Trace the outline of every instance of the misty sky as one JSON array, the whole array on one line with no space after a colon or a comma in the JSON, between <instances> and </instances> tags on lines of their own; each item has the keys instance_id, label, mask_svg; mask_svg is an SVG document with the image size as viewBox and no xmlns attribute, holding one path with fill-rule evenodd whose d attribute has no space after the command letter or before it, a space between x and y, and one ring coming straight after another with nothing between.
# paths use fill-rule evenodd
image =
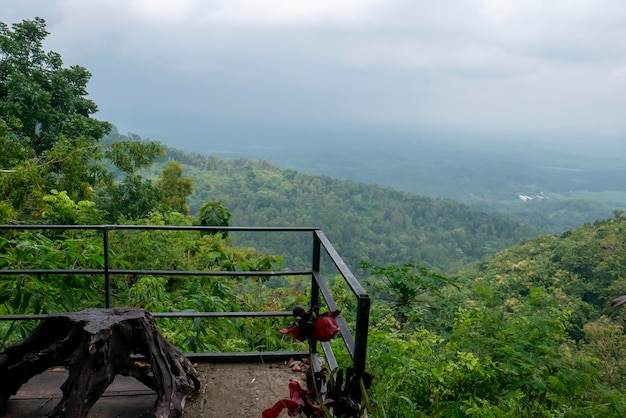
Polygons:
<instances>
[{"instance_id":1,"label":"misty sky","mask_svg":"<svg viewBox=\"0 0 626 418\"><path fill-rule=\"evenodd\" d=\"M626 126L626 0L173 0L2 0L0 20L10 24L39 16L46 19L50 34L44 47L61 53L66 65L83 65L93 74L88 90L100 109L96 117L116 124L122 133L132 132L188 150L200 141L232 143L321 131L444 131L539 139L581 137L593 142L602 137L623 138Z\"/></svg>"}]
</instances>

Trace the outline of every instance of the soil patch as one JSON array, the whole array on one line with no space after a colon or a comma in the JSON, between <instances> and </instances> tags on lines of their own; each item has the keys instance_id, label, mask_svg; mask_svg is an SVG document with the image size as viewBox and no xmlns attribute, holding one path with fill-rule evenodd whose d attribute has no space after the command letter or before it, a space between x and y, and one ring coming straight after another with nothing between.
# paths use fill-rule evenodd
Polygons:
<instances>
[{"instance_id":1,"label":"soil patch","mask_svg":"<svg viewBox=\"0 0 626 418\"><path fill-rule=\"evenodd\" d=\"M188 399L184 409L184 417L251 417L260 418L263 410L271 407L278 401L289 397L288 383L292 379L299 380L301 384L305 386L305 374L301 372L296 372L287 364L199 364L197 369L201 375L202 389ZM288 417L286 410L280 417Z\"/></svg>"}]
</instances>

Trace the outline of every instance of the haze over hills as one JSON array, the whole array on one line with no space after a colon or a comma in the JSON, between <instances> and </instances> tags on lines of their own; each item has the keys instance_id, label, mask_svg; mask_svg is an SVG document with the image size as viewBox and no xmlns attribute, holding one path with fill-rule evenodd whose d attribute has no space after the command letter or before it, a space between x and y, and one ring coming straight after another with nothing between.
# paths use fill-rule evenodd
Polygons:
<instances>
[{"instance_id":1,"label":"haze over hills","mask_svg":"<svg viewBox=\"0 0 626 418\"><path fill-rule=\"evenodd\" d=\"M386 186L433 197L447 197L466 203L495 200L517 200L519 194L536 194L543 192L554 197L575 198L579 192L598 193L593 200L605 201L610 204L626 204L626 196L613 196L613 201L603 196L604 192L626 192L626 182L621 181L626 173L626 144L617 140L597 140L586 138L565 138L546 142L536 139L527 140L505 135L474 134L437 131L412 132L362 129L329 129L305 127L301 130L277 130L273 136L264 131L262 136L243 130L227 140L219 139L219 135L201 140L186 139L183 150L230 158L263 158L283 168Z\"/></svg>"},{"instance_id":2,"label":"haze over hills","mask_svg":"<svg viewBox=\"0 0 626 418\"><path fill-rule=\"evenodd\" d=\"M513 245L522 238L562 230L598 219L611 217L614 210L595 202L573 201L562 203L547 198L545 202L515 202L527 208L541 208L544 214L531 210L519 213L517 218L496 213L489 214L463 203L446 198L434 198L378 185L285 169L263 159L229 158L202 155L169 148L166 159L158 161L147 175L155 178L169 159L181 162L184 175L193 179L194 191L189 201L192 214L196 214L204 203L220 200L233 214L232 224L240 226L320 226L338 247L352 268L357 268L359 261L370 261L381 264L415 262L442 270L450 271L464 264ZM280 253L303 243L294 241L268 242L254 242L247 237L242 242L264 252ZM386 166L375 154L362 151L363 159L355 159L355 167L366 172L368 166L376 166L381 174ZM336 161L336 155L328 155L326 162ZM500 187L505 187L497 182L501 176L491 180ZM487 178L476 166L477 173Z\"/></svg>"},{"instance_id":3,"label":"haze over hills","mask_svg":"<svg viewBox=\"0 0 626 418\"><path fill-rule=\"evenodd\" d=\"M626 191L619 180L626 173L619 157L609 157L598 148L593 159L569 150L548 147L539 143L529 143L526 147L482 142L469 147L467 140L409 142L405 137L401 148L399 139L383 142L371 134L362 138L361 147L348 147L346 141L335 141L319 132L309 131L310 138L290 139L282 135L272 144L242 144L221 143L222 149L205 142L204 148L214 150L210 155L169 148L167 158L183 162L183 174L193 179L194 191L189 201L192 215L206 202L220 200L233 214L233 224L241 226L317 226L322 228L348 258L353 269L364 259L378 263L400 263L412 261L447 271L514 244L523 237L559 233L582 224L612 217L615 211L624 207L620 200ZM149 176L155 178L164 167L165 159L150 169ZM273 253L272 245L249 243L261 251ZM115 131L107 140L124 137ZM587 194L586 199L575 198L575 194Z\"/></svg>"},{"instance_id":4,"label":"haze over hills","mask_svg":"<svg viewBox=\"0 0 626 418\"><path fill-rule=\"evenodd\" d=\"M242 127L237 140L227 141L210 138L200 141L186 140L185 150L228 158L262 158L284 169L385 186L425 196L449 198L485 211L506 213L529 225L539 226L550 232L559 232L593 220L612 216L613 210L626 208L626 144L616 139L593 140L570 137L545 142L537 139L525 140L515 137L426 130L421 133L370 129L330 129L303 127L300 131L277 130L271 139L265 132L262 141Z\"/></svg>"}]
</instances>

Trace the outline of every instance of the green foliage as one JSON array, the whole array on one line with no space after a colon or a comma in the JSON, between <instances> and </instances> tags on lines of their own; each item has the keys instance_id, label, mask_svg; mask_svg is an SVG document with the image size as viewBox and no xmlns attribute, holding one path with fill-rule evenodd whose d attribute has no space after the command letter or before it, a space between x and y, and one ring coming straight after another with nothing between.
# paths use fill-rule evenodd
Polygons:
<instances>
[{"instance_id":1,"label":"green foliage","mask_svg":"<svg viewBox=\"0 0 626 418\"><path fill-rule=\"evenodd\" d=\"M562 305L572 313L569 320L568 329L571 337L580 340L583 335L583 327L587 322L596 320L603 314L615 317L616 312L610 310L609 301L622 292L626 276L626 243L624 239L626 220L618 217L584 225L566 232L559 236L542 236L527 240L479 263L469 266L459 273L459 280L490 288L496 295L494 304L513 302L529 293L531 288L540 288L557 297Z\"/></svg>"},{"instance_id":2,"label":"green foliage","mask_svg":"<svg viewBox=\"0 0 626 418\"><path fill-rule=\"evenodd\" d=\"M204 203L218 200L228 208L237 226L294 226L319 227L324 230L351 269L356 270L360 261L366 261L376 265L397 264L418 260L421 265L443 271L453 271L464 264L512 245L522 237L534 235L535 231L499 215L490 215L450 200L429 198L410 194L383 187L299 173L292 170L282 170L267 161L242 159L228 160L185 153L168 148L168 160L159 161L146 174L155 178L169 160L179 161L194 184L194 191L189 200L191 214L199 213ZM261 242L255 241L253 234L239 233L235 237L244 245L254 245L259 251L283 254L295 264L288 267L296 269L308 264L307 260L295 259L310 243L295 236L274 235Z\"/></svg>"},{"instance_id":3,"label":"green foliage","mask_svg":"<svg viewBox=\"0 0 626 418\"><path fill-rule=\"evenodd\" d=\"M160 185L155 185L151 179L144 178L139 171L152 165L156 159L164 155L165 147L159 142L144 140L136 134L121 135L114 126L112 130L101 142L104 157L103 164L110 167L112 171L103 179L95 190L94 200L100 208L106 212L106 222L111 223L122 222L127 219L136 220L147 217L150 211L168 209L165 201L179 195L169 195L176 190L166 190ZM169 208L169 209L182 210L184 206ZM115 173L117 182L112 181Z\"/></svg>"},{"instance_id":4,"label":"green foliage","mask_svg":"<svg viewBox=\"0 0 626 418\"><path fill-rule=\"evenodd\" d=\"M608 301L623 293L626 275L621 261L626 249L625 218L617 212L614 218L587 224L558 236L542 236L528 240L463 269L453 281L459 288L447 286L439 289L439 295L426 293L429 304L438 307L437 315L410 316L404 326L386 319L395 312L398 297L374 297L368 353L371 370L376 376L370 395L378 404L374 416L474 416L497 417L539 416L554 417L623 416L626 406L622 395L626 387L623 359L626 355L626 338L618 311L608 311ZM405 292L409 298L413 293L403 280L408 277L400 266L380 272L399 274L400 278L387 278L388 292Z\"/></svg>"},{"instance_id":5,"label":"green foliage","mask_svg":"<svg viewBox=\"0 0 626 418\"><path fill-rule=\"evenodd\" d=\"M132 139L126 139L121 136L114 141L108 141L108 145L105 149L104 156L117 168L127 175L131 175L141 169L151 166L158 157L164 156L165 152L165 148L162 144L152 141L145 141L135 135ZM115 136L119 136L115 130L114 132Z\"/></svg>"},{"instance_id":6,"label":"green foliage","mask_svg":"<svg viewBox=\"0 0 626 418\"><path fill-rule=\"evenodd\" d=\"M7 314L65 312L101 305L103 301L101 294L103 288L102 277L76 274L46 275L29 275L3 276L0 282L0 313ZM83 238L70 232L50 237L33 231L27 231L13 237L0 236L0 269L50 269L73 268L101 268L103 264L102 246L92 240ZM0 347L27 336L34 326L32 323L17 321L9 323L3 322L0 328Z\"/></svg>"},{"instance_id":7,"label":"green foliage","mask_svg":"<svg viewBox=\"0 0 626 418\"><path fill-rule=\"evenodd\" d=\"M65 194L73 201L95 200L101 210L108 212L107 221L116 222L119 217L141 218L161 203L163 192L171 193L170 188L162 191L137 174L138 170L144 169L164 154L164 147L158 142L141 140L138 136L123 137L113 131L117 141L99 142L112 128L111 124L89 117L98 110L96 104L88 98L86 87L92 75L84 68L79 66L64 67L59 53L43 51L43 41L48 35L44 19L36 18L9 26L0 21L0 147L3 151L0 156L0 218L7 222L17 218L31 222L41 221L42 199L53 189ZM114 184L114 171L124 173L123 183ZM174 208L185 211L183 204ZM180 193L172 195L180 199Z\"/></svg>"},{"instance_id":8,"label":"green foliage","mask_svg":"<svg viewBox=\"0 0 626 418\"><path fill-rule=\"evenodd\" d=\"M0 155L0 167L4 169L15 166L23 159L29 155L29 150L26 144L22 141L11 131L9 126L3 117L0 115L0 146L3 151ZM2 174L8 174L12 172L11 170L4 170Z\"/></svg>"},{"instance_id":9,"label":"green foliage","mask_svg":"<svg viewBox=\"0 0 626 418\"><path fill-rule=\"evenodd\" d=\"M397 323L401 328L412 318L423 318L431 303L434 298L439 299L443 297L442 290L445 285L452 285L451 280L424 267L413 263L408 263L401 266L375 266L370 263L362 262L359 267L369 270L373 277L365 281L374 292L372 296L379 300L387 302L393 311ZM424 297L429 296L430 300Z\"/></svg>"},{"instance_id":10,"label":"green foliage","mask_svg":"<svg viewBox=\"0 0 626 418\"><path fill-rule=\"evenodd\" d=\"M229 226L232 215L230 212L220 201L216 200L205 204L201 207L198 216L199 224L203 226ZM228 232L212 231L207 231L208 234L220 234L223 236L227 236Z\"/></svg>"},{"instance_id":11,"label":"green foliage","mask_svg":"<svg viewBox=\"0 0 626 418\"><path fill-rule=\"evenodd\" d=\"M369 410L375 416L577 417L626 415L625 337L618 310L608 310L609 301L626 289L626 218L621 210L614 211L614 218L583 225L558 236L540 236L504 249L533 231L503 217L486 214L448 200L425 198L384 188L281 170L266 161L224 160L168 150L170 160L151 165L163 152L162 145L132 135L122 136L115 130L100 142L111 125L90 118L97 106L85 96L90 74L82 67L63 68L60 55L41 49L47 34L43 18L0 27L0 222L33 221L50 224L95 224L103 222L148 225L193 225L186 199L197 184L189 203L200 225L229 226L232 217L245 226L321 226L351 266L367 268L371 276L366 283L372 294L369 366L375 376ZM109 231L111 268L125 269L245 272L284 270L286 257L311 242L281 235L264 241L255 249L241 244L233 246L233 238L222 233L165 230L145 231L116 229ZM277 311L308 302L307 285L297 278L215 277L162 274L147 275L116 274L112 278L112 305L141 307L158 312L187 311ZM0 269L94 269L104 267L102 234L81 230L4 232L0 237ZM0 314L41 313L76 310L104 305L104 277L70 273L3 276L0 282ZM276 330L285 324L279 319L160 319L159 326L168 339L185 351L248 351L293 348ZM354 329L354 297L339 280L332 280L329 287L350 329ZM0 349L28 334L35 324L31 322L0 322ZM349 362L347 351L333 341L342 362ZM453 280L436 273L433 269L456 271ZM562 216L574 203L558 207ZM242 243L252 242L250 236L239 237ZM183 167L194 179L183 177ZM311 265L305 257L295 262ZM465 262L481 260L459 269Z\"/></svg>"},{"instance_id":12,"label":"green foliage","mask_svg":"<svg viewBox=\"0 0 626 418\"><path fill-rule=\"evenodd\" d=\"M205 312L282 310L305 299L305 293L286 286L278 292L255 278L217 277L114 275L111 281L111 305L140 307L158 312L182 311ZM130 230L109 231L110 261L112 268L155 269L249 271L281 270L282 258L257 254L253 249L233 247L218 235L202 235L197 232L165 230L148 231ZM66 274L56 275L26 275L4 276L0 283L0 314L41 313L72 311L104 305L104 287L102 275ZM79 230L45 233L26 231L0 237L0 269L90 269L103 267L104 259L101 234ZM279 319L256 320L198 319L159 319L159 325L166 336L185 351L272 350L291 348L291 341L283 339L277 331L281 326ZM0 323L0 348L25 336L33 329L33 323L17 321ZM153 225L191 225L192 219L176 212L164 213L152 212L149 219L140 222ZM51 195L51 206L62 211L81 211L79 206L60 193Z\"/></svg>"},{"instance_id":13,"label":"green foliage","mask_svg":"<svg viewBox=\"0 0 626 418\"><path fill-rule=\"evenodd\" d=\"M487 416L491 417L544 416L552 417L565 416L619 416L625 405L623 400L614 398L616 386L607 390L604 374L596 368L597 358L588 350L577 350L569 341L566 330L567 313L559 311L557 300L537 292L520 301L512 308L492 309L475 300L471 304L475 307L459 307L448 333L419 326L411 332L375 329L371 334L369 347L371 371L377 376L370 395L389 416Z\"/></svg>"},{"instance_id":14,"label":"green foliage","mask_svg":"<svg viewBox=\"0 0 626 418\"><path fill-rule=\"evenodd\" d=\"M169 161L163 170L158 180L157 185L160 189L162 194L165 207L185 214L189 213L189 208L186 202L187 198L193 192L193 183L191 179L182 177L183 172L180 163L173 161ZM206 212L204 221L206 222Z\"/></svg>"},{"instance_id":15,"label":"green foliage","mask_svg":"<svg viewBox=\"0 0 626 418\"><path fill-rule=\"evenodd\" d=\"M59 192L53 189L50 194L43 197L43 207L41 213L41 223L52 225L94 225L102 223L103 217L102 211L97 208L94 202L84 200L79 202L74 202L65 191Z\"/></svg>"},{"instance_id":16,"label":"green foliage","mask_svg":"<svg viewBox=\"0 0 626 418\"><path fill-rule=\"evenodd\" d=\"M42 48L43 41L48 34L44 19L36 18L16 23L10 28L4 23L0 23L0 51L2 58L0 62L0 80L2 84L0 99L0 112L19 138L25 138L38 156L50 149L62 137L76 137L85 136L96 140L102 137L110 128L109 124L90 119L89 115L98 111L94 102L86 98L86 86L91 76L85 68L78 66L63 68L61 56L55 52L46 53Z\"/></svg>"},{"instance_id":17,"label":"green foliage","mask_svg":"<svg viewBox=\"0 0 626 418\"><path fill-rule=\"evenodd\" d=\"M43 51L42 43L48 34L44 19L36 18L16 23L11 28L0 21L0 141L3 151L0 163L5 171L0 177L0 200L11 204L16 215L23 211L36 217L39 198L49 190L54 189L66 191L73 200L84 200L90 196L92 186L98 183L102 170L98 161L101 155L96 142L110 130L110 124L89 117L98 110L96 104L87 98L86 86L91 76L85 68L78 66L64 67L59 53Z\"/></svg>"},{"instance_id":18,"label":"green foliage","mask_svg":"<svg viewBox=\"0 0 626 418\"><path fill-rule=\"evenodd\" d=\"M584 339L580 344L579 350L582 355L586 355L595 360L594 364L601 375L603 382L610 388L619 390L626 387L626 365L623 360L626 355L626 336L622 325L616 323L605 316L584 325Z\"/></svg>"},{"instance_id":19,"label":"green foliage","mask_svg":"<svg viewBox=\"0 0 626 418\"><path fill-rule=\"evenodd\" d=\"M581 143L570 146L554 145L524 140L486 142L461 135L445 138L424 132L421 138L404 136L401 132L388 133L382 141L381 133L350 133L359 139L359 148L338 140L336 136L320 133L311 141L300 140L297 147L267 140L264 147L249 146L241 152L249 158L263 158L281 166L302 172L365 183L381 185L424 196L449 198L484 211L501 213L548 233L559 233L582 224L609 217L615 208L626 208L626 183L620 180L626 177L625 154L623 144L615 142L610 149L601 150L590 140L586 151ZM521 202L517 194L539 195L543 192L547 199Z\"/></svg>"},{"instance_id":20,"label":"green foliage","mask_svg":"<svg viewBox=\"0 0 626 418\"><path fill-rule=\"evenodd\" d=\"M531 225L543 233L559 233L597 219L603 219L611 216L614 207L624 206L625 203L599 202L590 197L588 200L576 199L570 196L555 197L541 201L523 202L518 200L503 202L483 202L472 205L489 213L499 213L510 217L525 225ZM626 202L623 198L621 202Z\"/></svg>"},{"instance_id":21,"label":"green foliage","mask_svg":"<svg viewBox=\"0 0 626 418\"><path fill-rule=\"evenodd\" d=\"M0 224L6 224L10 222L11 220L15 218L16 214L13 208L9 203L5 202L0 202Z\"/></svg>"},{"instance_id":22,"label":"green foliage","mask_svg":"<svg viewBox=\"0 0 626 418\"><path fill-rule=\"evenodd\" d=\"M112 223L122 222L126 219L137 220L147 217L151 211L156 210L163 197L161 190L152 183L153 182L138 175L129 175L122 182L99 188L95 194L94 199L98 207L107 213L106 218L107 222Z\"/></svg>"}]
</instances>

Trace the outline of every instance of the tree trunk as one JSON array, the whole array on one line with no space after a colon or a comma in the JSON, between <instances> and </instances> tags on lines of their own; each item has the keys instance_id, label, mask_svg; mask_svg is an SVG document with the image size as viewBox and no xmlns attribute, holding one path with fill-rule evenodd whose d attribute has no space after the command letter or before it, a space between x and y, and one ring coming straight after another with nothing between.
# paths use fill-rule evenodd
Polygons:
<instances>
[{"instance_id":1,"label":"tree trunk","mask_svg":"<svg viewBox=\"0 0 626 418\"><path fill-rule=\"evenodd\" d=\"M158 330L151 314L143 309L115 308L111 309L89 309L81 312L51 315L36 327L30 336L21 342L7 348L0 356L0 408L29 379L51 367L68 366L69 376L62 386L63 398L48 417L85 418L93 405L118 374L132 376L157 392L154 413L155 418L176 417L181 415L187 394L200 388L198 372L179 350L166 340ZM146 363L132 359L131 354L143 355Z\"/></svg>"}]
</instances>

